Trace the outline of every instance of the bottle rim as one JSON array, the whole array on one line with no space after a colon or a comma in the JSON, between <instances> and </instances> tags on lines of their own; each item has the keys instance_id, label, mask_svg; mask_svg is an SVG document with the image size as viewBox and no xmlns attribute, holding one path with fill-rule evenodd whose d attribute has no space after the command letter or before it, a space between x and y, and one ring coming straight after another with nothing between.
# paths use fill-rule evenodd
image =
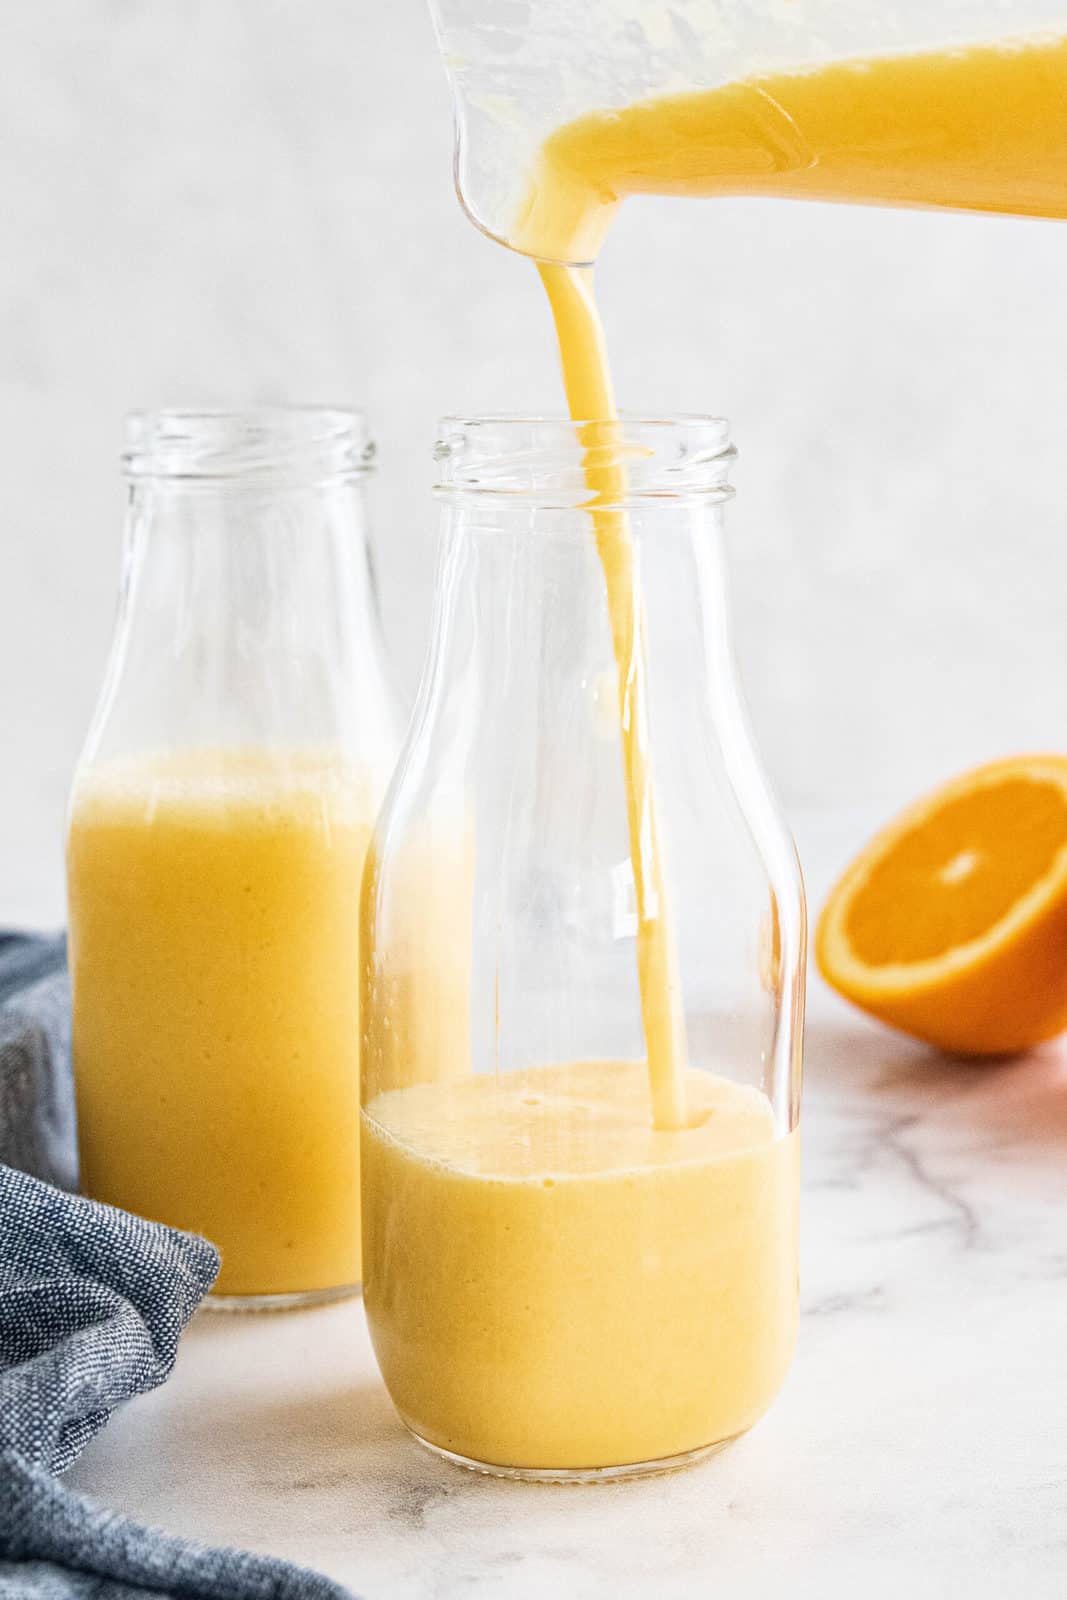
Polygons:
<instances>
[{"instance_id":1,"label":"bottle rim","mask_svg":"<svg viewBox=\"0 0 1067 1600\"><path fill-rule=\"evenodd\" d=\"M446 416L440 420L434 454L439 470L435 492L445 497L470 496L507 500L545 509L621 510L725 500L733 495L728 472L737 455L726 419L698 413L655 417L621 413L617 418L580 420L547 415Z\"/></svg>"},{"instance_id":2,"label":"bottle rim","mask_svg":"<svg viewBox=\"0 0 1067 1600\"><path fill-rule=\"evenodd\" d=\"M372 470L376 451L363 412L352 408L314 405L279 405L237 409L215 408L169 408L131 412L126 418L122 468L127 479L213 484L246 482L307 484L361 476Z\"/></svg>"}]
</instances>

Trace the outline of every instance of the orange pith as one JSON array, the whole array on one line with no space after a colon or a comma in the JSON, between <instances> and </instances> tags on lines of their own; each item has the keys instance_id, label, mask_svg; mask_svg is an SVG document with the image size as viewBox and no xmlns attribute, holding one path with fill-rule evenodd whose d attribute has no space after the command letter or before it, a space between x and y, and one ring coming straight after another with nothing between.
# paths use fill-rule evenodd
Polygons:
<instances>
[{"instance_id":1,"label":"orange pith","mask_svg":"<svg viewBox=\"0 0 1067 1600\"><path fill-rule=\"evenodd\" d=\"M908 809L863 850L831 892L817 926L816 957L821 973L838 991L880 1019L952 1053L1001 1054L1026 1048L1067 1028L1067 756L1030 756L994 763L963 775Z\"/></svg>"}]
</instances>

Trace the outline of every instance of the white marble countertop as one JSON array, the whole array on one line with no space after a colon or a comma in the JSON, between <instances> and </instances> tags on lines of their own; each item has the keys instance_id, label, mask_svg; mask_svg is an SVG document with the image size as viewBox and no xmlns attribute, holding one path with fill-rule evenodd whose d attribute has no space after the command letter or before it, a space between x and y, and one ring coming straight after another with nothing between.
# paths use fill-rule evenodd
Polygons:
<instances>
[{"instance_id":1,"label":"white marble countertop","mask_svg":"<svg viewBox=\"0 0 1067 1600\"><path fill-rule=\"evenodd\" d=\"M856 1018L818 986L812 996L804 1122L803 1317L794 1370L770 1415L748 1436L696 1468L658 1479L582 1488L529 1486L480 1478L431 1457L404 1433L379 1382L359 1302L267 1317L200 1314L187 1333L172 1381L119 1414L73 1469L72 1481L112 1505L191 1536L274 1552L330 1572L368 1600L485 1596L497 1600L620 1600L624 1597L846 1595L1042 1599L1067 1593L1067 1049L1057 1045L1019 1062L980 1067L945 1062Z\"/></svg>"}]
</instances>

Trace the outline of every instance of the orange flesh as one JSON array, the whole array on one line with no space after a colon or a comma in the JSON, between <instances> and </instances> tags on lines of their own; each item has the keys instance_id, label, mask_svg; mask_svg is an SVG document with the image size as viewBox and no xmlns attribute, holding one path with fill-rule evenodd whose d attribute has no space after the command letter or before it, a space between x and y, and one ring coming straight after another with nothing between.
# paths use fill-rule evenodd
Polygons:
<instances>
[{"instance_id":1,"label":"orange flesh","mask_svg":"<svg viewBox=\"0 0 1067 1600\"><path fill-rule=\"evenodd\" d=\"M1067 756L1039 755L1003 760L965 774L910 809L862 851L830 893L817 926L815 952L820 972L841 994L886 1024L953 1054L981 1057L1016 1053L1052 1037L1067 1028Z\"/></svg>"},{"instance_id":2,"label":"orange flesh","mask_svg":"<svg viewBox=\"0 0 1067 1600\"><path fill-rule=\"evenodd\" d=\"M872 967L929 960L977 939L1005 917L1030 889L1048 875L1060 850L1067 846L1067 793L1053 783L1017 777L963 794L945 803L923 824L903 836L873 868L851 903L845 927L855 957Z\"/></svg>"}]
</instances>

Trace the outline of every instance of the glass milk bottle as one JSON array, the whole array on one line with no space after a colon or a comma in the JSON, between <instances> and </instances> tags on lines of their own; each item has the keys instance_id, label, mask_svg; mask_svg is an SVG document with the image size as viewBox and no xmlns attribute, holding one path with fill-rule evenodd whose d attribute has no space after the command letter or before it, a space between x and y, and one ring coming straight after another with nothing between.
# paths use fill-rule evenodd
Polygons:
<instances>
[{"instance_id":1,"label":"glass milk bottle","mask_svg":"<svg viewBox=\"0 0 1067 1600\"><path fill-rule=\"evenodd\" d=\"M368 857L361 922L364 1296L380 1370L403 1421L426 1444L462 1464L520 1477L576 1479L678 1466L746 1430L772 1401L790 1362L797 1316L798 1129L806 917L798 864L753 750L731 658L722 548L731 449L725 424L712 419L623 420L615 425L501 418L445 423L438 448L443 525L433 635L413 722ZM616 504L590 500L590 481L609 482L622 464L626 489ZM619 574L626 570L635 630L619 627Z\"/></svg>"},{"instance_id":2,"label":"glass milk bottle","mask_svg":"<svg viewBox=\"0 0 1067 1600\"><path fill-rule=\"evenodd\" d=\"M295 408L242 413L162 412L129 419L125 463L129 489L121 600L111 659L98 708L74 781L69 817L68 870L74 1054L82 1185L94 1197L209 1237L222 1251L218 1295L240 1307L330 1297L354 1290L360 1279L358 1191L358 899L367 842L395 753L393 709L384 667L368 548L364 494L373 451L362 417L345 411Z\"/></svg>"}]
</instances>

